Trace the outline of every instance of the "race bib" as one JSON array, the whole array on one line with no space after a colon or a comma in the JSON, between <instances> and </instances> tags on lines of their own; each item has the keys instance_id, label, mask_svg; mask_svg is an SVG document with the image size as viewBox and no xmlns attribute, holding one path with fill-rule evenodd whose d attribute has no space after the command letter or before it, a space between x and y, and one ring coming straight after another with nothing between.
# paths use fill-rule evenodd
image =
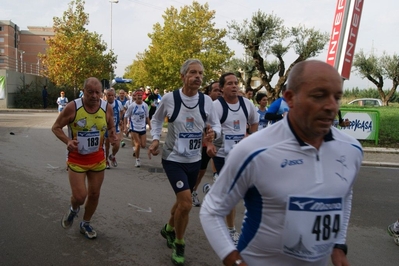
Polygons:
<instances>
[{"instance_id":1,"label":"race bib","mask_svg":"<svg viewBox=\"0 0 399 266\"><path fill-rule=\"evenodd\" d=\"M78 148L78 152L83 155L88 154L99 151L100 141L100 132L98 131L78 131L77 134Z\"/></svg>"},{"instance_id":2,"label":"race bib","mask_svg":"<svg viewBox=\"0 0 399 266\"><path fill-rule=\"evenodd\" d=\"M259 126L259 128L263 128L267 127L267 121L260 121L259 124L258 128Z\"/></svg>"},{"instance_id":3,"label":"race bib","mask_svg":"<svg viewBox=\"0 0 399 266\"><path fill-rule=\"evenodd\" d=\"M331 254L333 246L337 238L341 228L343 216L342 198L316 198L296 196L289 196L288 201L284 225L282 247L283 253L301 260L310 261L315 261Z\"/></svg>"},{"instance_id":4,"label":"race bib","mask_svg":"<svg viewBox=\"0 0 399 266\"><path fill-rule=\"evenodd\" d=\"M181 155L189 157L193 157L199 155L201 151L202 147L202 132L197 132L199 133L179 133L177 147L178 153Z\"/></svg>"},{"instance_id":5,"label":"race bib","mask_svg":"<svg viewBox=\"0 0 399 266\"><path fill-rule=\"evenodd\" d=\"M244 134L240 134L242 135L225 135L224 138L224 149L227 154L233 147L235 145L244 138Z\"/></svg>"}]
</instances>

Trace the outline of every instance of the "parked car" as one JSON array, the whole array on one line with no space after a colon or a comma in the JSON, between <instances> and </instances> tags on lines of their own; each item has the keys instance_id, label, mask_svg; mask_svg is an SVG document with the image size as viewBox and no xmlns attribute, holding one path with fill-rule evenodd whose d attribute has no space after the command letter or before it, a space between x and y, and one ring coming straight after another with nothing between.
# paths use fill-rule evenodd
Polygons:
<instances>
[{"instance_id":1,"label":"parked car","mask_svg":"<svg viewBox=\"0 0 399 266\"><path fill-rule=\"evenodd\" d=\"M372 98L360 98L349 102L348 104L351 105L361 106L370 107L376 107L383 106L383 104L381 100L380 99Z\"/></svg>"}]
</instances>

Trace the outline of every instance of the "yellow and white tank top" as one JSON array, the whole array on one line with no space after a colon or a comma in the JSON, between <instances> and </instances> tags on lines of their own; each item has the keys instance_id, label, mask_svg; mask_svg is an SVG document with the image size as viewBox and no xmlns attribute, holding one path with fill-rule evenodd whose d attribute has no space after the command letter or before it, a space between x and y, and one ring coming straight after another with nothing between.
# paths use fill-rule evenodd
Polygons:
<instances>
[{"instance_id":1,"label":"yellow and white tank top","mask_svg":"<svg viewBox=\"0 0 399 266\"><path fill-rule=\"evenodd\" d=\"M68 125L68 134L70 138L78 140L78 150L68 154L68 161L70 162L82 164L91 164L101 162L104 158L103 144L104 142L104 135L107 129L106 111L107 105L106 101L102 100L98 110L93 113L89 113L84 107L81 98L74 100L76 111L74 120Z\"/></svg>"}]
</instances>

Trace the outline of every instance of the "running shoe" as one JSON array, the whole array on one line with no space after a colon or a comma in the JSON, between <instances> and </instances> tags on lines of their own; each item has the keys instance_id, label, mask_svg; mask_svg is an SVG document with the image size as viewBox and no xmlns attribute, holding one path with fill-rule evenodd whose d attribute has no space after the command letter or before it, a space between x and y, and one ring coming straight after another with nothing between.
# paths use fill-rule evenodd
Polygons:
<instances>
[{"instance_id":1,"label":"running shoe","mask_svg":"<svg viewBox=\"0 0 399 266\"><path fill-rule=\"evenodd\" d=\"M121 141L121 146L122 148L126 146L124 145L126 145L124 141Z\"/></svg>"},{"instance_id":2,"label":"running shoe","mask_svg":"<svg viewBox=\"0 0 399 266\"><path fill-rule=\"evenodd\" d=\"M181 244L175 243L174 244L172 256L172 262L176 265L180 265L178 266L184 265L185 260L184 256L185 244Z\"/></svg>"},{"instance_id":3,"label":"running shoe","mask_svg":"<svg viewBox=\"0 0 399 266\"><path fill-rule=\"evenodd\" d=\"M239 240L240 234L235 230L237 229L231 229L233 230L229 230L230 236L235 246L237 246Z\"/></svg>"},{"instance_id":4,"label":"running shoe","mask_svg":"<svg viewBox=\"0 0 399 266\"><path fill-rule=\"evenodd\" d=\"M110 165L108 159L106 162L106 169L110 169Z\"/></svg>"},{"instance_id":5,"label":"running shoe","mask_svg":"<svg viewBox=\"0 0 399 266\"><path fill-rule=\"evenodd\" d=\"M78 213L80 209L79 207L78 210L76 212L71 210L71 206L68 211L62 218L61 222L61 226L66 229L71 227L75 218L78 217Z\"/></svg>"},{"instance_id":6,"label":"running shoe","mask_svg":"<svg viewBox=\"0 0 399 266\"><path fill-rule=\"evenodd\" d=\"M198 197L198 195L196 191L193 191L192 194L192 206L196 207L200 207L201 205L201 203Z\"/></svg>"},{"instance_id":7,"label":"running shoe","mask_svg":"<svg viewBox=\"0 0 399 266\"><path fill-rule=\"evenodd\" d=\"M203 193L206 195L209 191L211 189L211 185L209 183L205 183L203 186Z\"/></svg>"},{"instance_id":8,"label":"running shoe","mask_svg":"<svg viewBox=\"0 0 399 266\"><path fill-rule=\"evenodd\" d=\"M115 156L111 154L110 156L109 154L109 159L111 162L113 166L113 167L117 167L118 166Z\"/></svg>"},{"instance_id":9,"label":"running shoe","mask_svg":"<svg viewBox=\"0 0 399 266\"><path fill-rule=\"evenodd\" d=\"M218 177L218 173L216 171L213 175L213 182L217 182L216 181Z\"/></svg>"},{"instance_id":10,"label":"running shoe","mask_svg":"<svg viewBox=\"0 0 399 266\"><path fill-rule=\"evenodd\" d=\"M80 224L80 232L86 236L86 238L91 239L93 239L97 237L97 233L96 232L92 227L90 224L91 223L86 223L82 221Z\"/></svg>"},{"instance_id":11,"label":"running shoe","mask_svg":"<svg viewBox=\"0 0 399 266\"><path fill-rule=\"evenodd\" d=\"M165 224L165 225L161 230L161 234L167 241L166 243L169 248L172 248L174 246L175 236L175 232L173 231L168 231L166 230L167 224Z\"/></svg>"},{"instance_id":12,"label":"running shoe","mask_svg":"<svg viewBox=\"0 0 399 266\"><path fill-rule=\"evenodd\" d=\"M141 164L140 159L136 159L135 167L136 167L140 168Z\"/></svg>"},{"instance_id":13,"label":"running shoe","mask_svg":"<svg viewBox=\"0 0 399 266\"><path fill-rule=\"evenodd\" d=\"M395 244L399 246L399 232L395 231L394 226L395 223L394 223L390 225L389 225L387 229L388 234L394 238L394 240Z\"/></svg>"}]
</instances>

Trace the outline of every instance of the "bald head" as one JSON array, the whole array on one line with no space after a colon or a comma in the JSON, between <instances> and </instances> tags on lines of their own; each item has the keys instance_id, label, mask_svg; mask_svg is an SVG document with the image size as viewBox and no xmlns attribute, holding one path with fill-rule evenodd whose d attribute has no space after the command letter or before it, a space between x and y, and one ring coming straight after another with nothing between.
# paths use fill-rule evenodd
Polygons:
<instances>
[{"instance_id":1,"label":"bald head","mask_svg":"<svg viewBox=\"0 0 399 266\"><path fill-rule=\"evenodd\" d=\"M287 89L283 95L290 109L288 114L288 118L294 131L301 139L317 148L320 147L325 135L329 133L331 127L339 108L339 103L343 93L342 84L342 79L337 70L325 62L313 60L309 60L296 64L291 71L287 83Z\"/></svg>"},{"instance_id":2,"label":"bald head","mask_svg":"<svg viewBox=\"0 0 399 266\"><path fill-rule=\"evenodd\" d=\"M342 84L342 79L338 72L335 68L328 64L322 61L316 60L306 60L308 61L303 61L296 64L291 70L288 77L287 82L287 89L295 92L299 90L303 85L318 79L329 80L333 82L339 80Z\"/></svg>"},{"instance_id":3,"label":"bald head","mask_svg":"<svg viewBox=\"0 0 399 266\"><path fill-rule=\"evenodd\" d=\"M98 86L102 87L102 84L101 83L97 78L93 77L88 77L90 78L87 78L84 82L83 88L85 89L89 86L93 86L97 87Z\"/></svg>"}]
</instances>

